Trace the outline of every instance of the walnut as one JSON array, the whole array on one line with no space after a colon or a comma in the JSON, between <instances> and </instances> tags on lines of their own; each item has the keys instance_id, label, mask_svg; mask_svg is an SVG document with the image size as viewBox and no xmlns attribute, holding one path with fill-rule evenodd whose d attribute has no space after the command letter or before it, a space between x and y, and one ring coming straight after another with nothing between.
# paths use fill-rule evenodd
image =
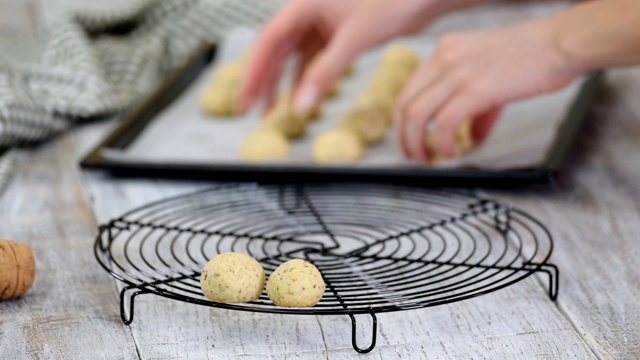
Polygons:
<instances>
[{"instance_id":1,"label":"walnut","mask_svg":"<svg viewBox=\"0 0 640 360\"><path fill-rule=\"evenodd\" d=\"M19 297L26 293L33 283L35 276L35 260L32 252L28 245L12 241L4 240L0 240L0 300L10 299Z\"/></svg>"}]
</instances>

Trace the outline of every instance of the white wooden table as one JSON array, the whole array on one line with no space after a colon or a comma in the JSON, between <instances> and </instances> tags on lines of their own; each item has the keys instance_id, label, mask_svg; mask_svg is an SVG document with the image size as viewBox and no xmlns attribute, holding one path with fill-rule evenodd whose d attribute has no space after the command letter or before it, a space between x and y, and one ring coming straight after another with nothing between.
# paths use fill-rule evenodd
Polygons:
<instances>
[{"instance_id":1,"label":"white wooden table","mask_svg":"<svg viewBox=\"0 0 640 360\"><path fill-rule=\"evenodd\" d=\"M18 172L0 201L0 237L28 243L33 249L37 260L37 278L30 292L19 300L0 302L0 359L193 359L256 358L336 359L359 358L392 359L492 359L515 358L640 359L640 240L640 187L640 68L609 71L605 87L592 106L586 126L564 172L557 184L516 190L488 191L493 197L526 210L546 222L554 237L555 248L551 261L560 267L560 295L555 303L548 299L544 278L531 277L508 288L470 300L437 307L379 315L378 345L369 355L358 355L351 347L348 316L292 316L238 312L186 304L151 295L140 296L136 301L135 319L129 327L120 320L117 283L97 263L92 253L97 225L149 201L210 186L211 182L111 178L105 173L81 171L77 161L115 124L115 120L84 126L24 154ZM498 4L468 11L444 19L431 28L433 32L511 22L558 9L558 4ZM360 343L368 342L370 325L363 316ZM43 6L71 4L76 7L80 2L51 1Z\"/></svg>"}]
</instances>

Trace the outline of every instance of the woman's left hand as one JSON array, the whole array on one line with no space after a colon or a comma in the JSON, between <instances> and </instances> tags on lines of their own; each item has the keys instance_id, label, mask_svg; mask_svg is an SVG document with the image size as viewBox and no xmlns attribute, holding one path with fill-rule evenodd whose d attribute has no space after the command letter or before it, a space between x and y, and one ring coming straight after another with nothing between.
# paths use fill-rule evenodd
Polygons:
<instances>
[{"instance_id":1,"label":"woman's left hand","mask_svg":"<svg viewBox=\"0 0 640 360\"><path fill-rule=\"evenodd\" d=\"M581 73L569 67L550 32L546 30L545 21L534 21L505 28L445 35L441 40L432 56L426 59L412 76L398 97L395 118L399 141L406 156L424 162L429 161L425 146L426 129L430 122L434 122L438 149L446 158L454 155L454 130L469 118L472 122L472 134L476 143L481 142L490 131L502 107L509 102L549 92L567 86Z\"/></svg>"}]
</instances>

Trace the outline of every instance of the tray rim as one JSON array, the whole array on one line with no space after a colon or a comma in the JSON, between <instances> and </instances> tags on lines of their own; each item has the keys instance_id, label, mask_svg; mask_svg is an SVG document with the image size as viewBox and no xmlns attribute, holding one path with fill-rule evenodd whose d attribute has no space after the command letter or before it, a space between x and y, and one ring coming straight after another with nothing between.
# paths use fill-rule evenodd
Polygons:
<instances>
[{"instance_id":1,"label":"tray rim","mask_svg":"<svg viewBox=\"0 0 640 360\"><path fill-rule=\"evenodd\" d=\"M216 57L217 45L209 43L202 45L178 68L172 72L147 96L123 115L119 123L96 145L79 162L80 167L87 169L97 169L109 171L113 176L138 177L152 177L254 181L269 183L278 182L359 181L417 183L428 185L468 186L471 180L475 186L509 186L538 183L548 183L554 181L565 163L570 150L584 122L590 105L598 90L603 78L603 72L595 72L589 75L569 110L567 116L547 153L545 161L539 167L531 168L496 170L465 168L445 169L411 167L399 168L372 167L368 168L357 168L322 166L292 166L288 165L256 166L249 164L219 164L207 165L188 163L181 164L138 161L129 161L125 162L102 157L102 148L123 148L130 144L154 118L162 110L182 93L199 74Z\"/></svg>"}]
</instances>

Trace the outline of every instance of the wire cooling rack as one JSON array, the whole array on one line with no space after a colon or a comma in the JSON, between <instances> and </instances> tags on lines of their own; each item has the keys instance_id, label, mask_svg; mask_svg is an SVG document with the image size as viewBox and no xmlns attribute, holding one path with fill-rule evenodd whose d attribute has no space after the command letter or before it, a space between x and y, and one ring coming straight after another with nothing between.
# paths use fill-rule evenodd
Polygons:
<instances>
[{"instance_id":1,"label":"wire cooling rack","mask_svg":"<svg viewBox=\"0 0 640 360\"><path fill-rule=\"evenodd\" d=\"M114 277L126 283L120 294L122 319L127 326L133 319L135 297L142 294L153 294L194 304L237 310L280 314L349 315L352 326L352 345L357 352L369 352L375 347L377 328L376 313L414 309L446 304L479 296L506 287L539 271L547 275L549 297L555 301L558 289L558 268L547 262L553 247L552 237L543 224L525 212L475 194L387 185L337 184L315 185L227 185L160 201L135 209L101 226L95 245L95 255L100 264ZM327 290L319 303L313 308L285 308L274 305L264 292L255 302L237 304L219 304L206 299L199 288L200 272L208 260L217 254L232 251L248 254L260 262L268 276L282 263L296 257L314 263L322 274ZM370 345L362 348L356 342L356 314L370 314L373 331Z\"/></svg>"}]
</instances>

